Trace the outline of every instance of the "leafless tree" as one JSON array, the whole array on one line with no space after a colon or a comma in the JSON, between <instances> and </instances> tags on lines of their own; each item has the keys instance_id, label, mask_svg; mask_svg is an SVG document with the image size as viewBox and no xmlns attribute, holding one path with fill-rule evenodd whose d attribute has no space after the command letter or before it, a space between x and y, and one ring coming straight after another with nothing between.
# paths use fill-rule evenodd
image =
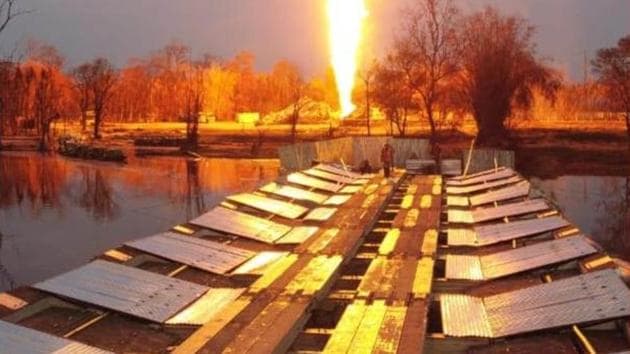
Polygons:
<instances>
[{"instance_id":1,"label":"leafless tree","mask_svg":"<svg viewBox=\"0 0 630 354\"><path fill-rule=\"evenodd\" d=\"M13 21L16 17L32 12L29 10L23 10L18 7L18 0L0 0L0 35L7 28L11 21Z\"/></svg>"},{"instance_id":2,"label":"leafless tree","mask_svg":"<svg viewBox=\"0 0 630 354\"><path fill-rule=\"evenodd\" d=\"M620 39L616 47L600 49L597 54L596 58L592 63L595 72L598 77L600 83L604 85L607 89L607 97L610 102L613 109L620 110L624 112L627 134L630 139L630 34Z\"/></svg>"},{"instance_id":3,"label":"leafless tree","mask_svg":"<svg viewBox=\"0 0 630 354\"><path fill-rule=\"evenodd\" d=\"M204 88L203 67L197 65L191 64L185 74L186 83L184 97L185 95L184 106L184 117L186 124L186 136L188 147L188 149L195 151L198 145L198 131L200 115L203 108Z\"/></svg>"},{"instance_id":4,"label":"leafless tree","mask_svg":"<svg viewBox=\"0 0 630 354\"><path fill-rule=\"evenodd\" d=\"M407 125L408 112L415 107L413 103L413 92L407 83L407 75L405 71L405 64L404 57L398 57L391 55L387 57L384 63L379 63L375 66L374 73L374 79L372 95L376 104L378 104L385 113L390 122L390 126L396 126L400 136L405 136Z\"/></svg>"},{"instance_id":5,"label":"leafless tree","mask_svg":"<svg viewBox=\"0 0 630 354\"><path fill-rule=\"evenodd\" d=\"M94 112L94 124L93 139L100 139L100 128L107 106L113 93L113 89L117 79L117 73L109 61L103 58L97 58L90 62L85 63L81 65L74 70L75 86L79 92L79 104L82 111L83 118L83 122L85 122L87 108L91 102Z\"/></svg>"},{"instance_id":6,"label":"leafless tree","mask_svg":"<svg viewBox=\"0 0 630 354\"><path fill-rule=\"evenodd\" d=\"M73 79L74 91L74 97L75 97L81 113L81 129L85 132L87 125L87 113L90 107L91 99L91 89L90 91L91 75L89 63L85 63L74 69L71 74Z\"/></svg>"},{"instance_id":7,"label":"leafless tree","mask_svg":"<svg viewBox=\"0 0 630 354\"><path fill-rule=\"evenodd\" d=\"M504 145L507 141L507 133L504 123L515 107L528 108L532 102L534 88L539 88L547 98L553 99L561 83L557 75L537 58L533 38L534 29L523 18L502 15L496 9L489 7L482 11L468 16L461 27L461 35L463 46L461 80L460 87L477 123L478 131L477 144L491 146Z\"/></svg>"},{"instance_id":8,"label":"leafless tree","mask_svg":"<svg viewBox=\"0 0 630 354\"><path fill-rule=\"evenodd\" d=\"M367 133L368 136L371 136L371 104L374 78L376 74L377 62L372 62L359 71L358 75L363 85L365 104L365 114Z\"/></svg>"},{"instance_id":9,"label":"leafless tree","mask_svg":"<svg viewBox=\"0 0 630 354\"><path fill-rule=\"evenodd\" d=\"M419 104L427 118L431 131L431 139L435 141L437 125L436 111L444 94L448 89L447 84L448 80L457 73L460 48L457 33L457 27L459 19L459 10L453 5L452 0L419 0L412 8L405 10L402 36L397 38L394 49L399 59L407 61L406 70L407 82L417 95L419 99Z\"/></svg>"},{"instance_id":10,"label":"leafless tree","mask_svg":"<svg viewBox=\"0 0 630 354\"><path fill-rule=\"evenodd\" d=\"M39 148L43 151L47 150L50 146L50 127L52 123L60 117L61 101L61 90L53 68L45 67L40 71L35 90L35 115L38 127L40 138Z\"/></svg>"}]
</instances>

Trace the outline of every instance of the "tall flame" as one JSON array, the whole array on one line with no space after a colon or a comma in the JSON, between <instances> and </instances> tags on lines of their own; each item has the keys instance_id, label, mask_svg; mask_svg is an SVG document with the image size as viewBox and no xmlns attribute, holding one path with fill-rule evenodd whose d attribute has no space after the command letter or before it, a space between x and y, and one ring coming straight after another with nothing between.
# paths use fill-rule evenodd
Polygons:
<instances>
[{"instance_id":1,"label":"tall flame","mask_svg":"<svg viewBox=\"0 0 630 354\"><path fill-rule=\"evenodd\" d=\"M367 11L364 0L327 0L327 9L329 25L329 38L332 64L336 80L342 117L349 115L354 111L355 107L352 101L352 92L354 85L357 68L358 52L361 39L363 20L367 15Z\"/></svg>"}]
</instances>

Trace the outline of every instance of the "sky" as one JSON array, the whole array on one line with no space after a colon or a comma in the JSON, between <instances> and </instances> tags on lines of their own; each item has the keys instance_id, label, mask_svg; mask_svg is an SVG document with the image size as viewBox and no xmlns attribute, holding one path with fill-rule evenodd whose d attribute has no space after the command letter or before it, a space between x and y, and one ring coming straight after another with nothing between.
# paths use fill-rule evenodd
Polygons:
<instances>
[{"instance_id":1,"label":"sky","mask_svg":"<svg viewBox=\"0 0 630 354\"><path fill-rule=\"evenodd\" d=\"M146 56L174 39L192 46L195 54L209 53L219 57L229 58L240 51L247 50L255 54L257 68L267 71L278 59L287 59L295 63L309 76L322 73L328 64L327 34L325 14L325 0L18 0L22 8L33 10L31 14L18 18L0 38L0 49L4 54L30 38L41 40L56 46L65 56L70 67L98 56L105 56L121 67L130 59ZM630 0L453 0L465 12L477 11L487 5L495 6L504 13L521 15L537 28L536 40L539 54L574 80L583 80L584 53L592 59L597 49L614 45L619 38L630 33ZM384 53L398 27L401 9L414 0L368 0L369 8L367 39L377 56Z\"/></svg>"}]
</instances>

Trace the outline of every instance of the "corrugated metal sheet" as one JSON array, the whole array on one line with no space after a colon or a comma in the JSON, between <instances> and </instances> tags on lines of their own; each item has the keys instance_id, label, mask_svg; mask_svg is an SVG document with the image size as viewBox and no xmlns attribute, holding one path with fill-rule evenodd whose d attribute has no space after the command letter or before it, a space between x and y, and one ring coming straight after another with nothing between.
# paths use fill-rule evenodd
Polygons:
<instances>
[{"instance_id":1,"label":"corrugated metal sheet","mask_svg":"<svg viewBox=\"0 0 630 354\"><path fill-rule=\"evenodd\" d=\"M487 245L504 241L508 241L514 239L534 235L559 229L571 225L568 221L560 216L552 216L544 218L536 218L505 223L492 224L475 227L475 231L478 243L478 245Z\"/></svg>"},{"instance_id":2,"label":"corrugated metal sheet","mask_svg":"<svg viewBox=\"0 0 630 354\"><path fill-rule=\"evenodd\" d=\"M93 347L70 340L62 338L0 320L0 352L4 354L42 354L55 353L78 354L105 354L110 352Z\"/></svg>"},{"instance_id":3,"label":"corrugated metal sheet","mask_svg":"<svg viewBox=\"0 0 630 354\"><path fill-rule=\"evenodd\" d=\"M305 241L315 234L319 229L318 227L302 226L295 227L288 233L277 241L276 240L276 244L299 244Z\"/></svg>"},{"instance_id":4,"label":"corrugated metal sheet","mask_svg":"<svg viewBox=\"0 0 630 354\"><path fill-rule=\"evenodd\" d=\"M324 207L319 207L321 208L316 208L312 210L304 218L304 220L320 221L324 221L327 220L335 214L337 210L337 208Z\"/></svg>"},{"instance_id":5,"label":"corrugated metal sheet","mask_svg":"<svg viewBox=\"0 0 630 354\"><path fill-rule=\"evenodd\" d=\"M457 279L480 280L484 280L484 277L479 256L459 255L449 255L446 256L445 275L447 279Z\"/></svg>"},{"instance_id":6,"label":"corrugated metal sheet","mask_svg":"<svg viewBox=\"0 0 630 354\"><path fill-rule=\"evenodd\" d=\"M348 201L352 196L350 195L333 195L322 204L327 205L339 206L342 205Z\"/></svg>"},{"instance_id":7,"label":"corrugated metal sheet","mask_svg":"<svg viewBox=\"0 0 630 354\"><path fill-rule=\"evenodd\" d=\"M512 169L508 168L504 168L497 171L493 170L489 173L484 173L488 171L485 171L480 173L475 176L469 176L469 178L461 179L456 179L454 178L447 181L447 186L464 186L487 182L511 177L516 174Z\"/></svg>"},{"instance_id":8,"label":"corrugated metal sheet","mask_svg":"<svg viewBox=\"0 0 630 354\"><path fill-rule=\"evenodd\" d=\"M469 194L479 192L490 189L504 186L517 183L524 181L521 177L517 176L512 177L508 178L485 183L481 183L468 186L446 186L446 194Z\"/></svg>"},{"instance_id":9,"label":"corrugated metal sheet","mask_svg":"<svg viewBox=\"0 0 630 354\"><path fill-rule=\"evenodd\" d=\"M208 322L223 311L227 306L238 298L247 288L218 288L216 289L211 289L203 296L185 309L168 320L166 323L171 324L202 325Z\"/></svg>"},{"instance_id":10,"label":"corrugated metal sheet","mask_svg":"<svg viewBox=\"0 0 630 354\"><path fill-rule=\"evenodd\" d=\"M476 280L493 279L558 263L585 256L598 251L582 236L573 236L539 243L515 249L482 256L452 255L447 255L446 262L446 279L463 279Z\"/></svg>"},{"instance_id":11,"label":"corrugated metal sheet","mask_svg":"<svg viewBox=\"0 0 630 354\"><path fill-rule=\"evenodd\" d=\"M500 189L477 195L472 196L469 198L471 206L479 206L485 204L501 201L507 200L520 197L525 197L529 195L530 187L529 182L525 181L523 183L505 188Z\"/></svg>"},{"instance_id":12,"label":"corrugated metal sheet","mask_svg":"<svg viewBox=\"0 0 630 354\"><path fill-rule=\"evenodd\" d=\"M455 246L484 246L497 243L534 235L559 229L570 225L570 223L560 216L553 216L545 218L537 218L522 220L506 223L502 222L493 224L478 226L472 229L466 229L456 228L447 230L447 239L448 245Z\"/></svg>"},{"instance_id":13,"label":"corrugated metal sheet","mask_svg":"<svg viewBox=\"0 0 630 354\"><path fill-rule=\"evenodd\" d=\"M324 171L334 173L338 175L346 176L354 179L371 178L375 176L372 174L363 175L334 165L328 164L319 164L314 168Z\"/></svg>"},{"instance_id":14,"label":"corrugated metal sheet","mask_svg":"<svg viewBox=\"0 0 630 354\"><path fill-rule=\"evenodd\" d=\"M169 259L207 271L220 274L224 274L235 268L255 255L257 253L235 247L194 237L181 235L171 232L167 232L125 243L126 245L164 258Z\"/></svg>"},{"instance_id":15,"label":"corrugated metal sheet","mask_svg":"<svg viewBox=\"0 0 630 354\"><path fill-rule=\"evenodd\" d=\"M465 207L469 206L469 198L464 196L447 196L447 206L452 207Z\"/></svg>"},{"instance_id":16,"label":"corrugated metal sheet","mask_svg":"<svg viewBox=\"0 0 630 354\"><path fill-rule=\"evenodd\" d=\"M552 328L603 320L625 317L630 315L630 291L614 269L599 271L484 298L478 298L465 295L445 295L440 296L442 313L443 327L446 335L461 336L499 337ZM475 321L474 316L470 316L472 312L486 320L489 332L472 328L467 321ZM478 325L483 328L486 324ZM483 305L479 308L480 301Z\"/></svg>"},{"instance_id":17,"label":"corrugated metal sheet","mask_svg":"<svg viewBox=\"0 0 630 354\"><path fill-rule=\"evenodd\" d=\"M369 181L366 179L358 179L325 171L314 168L310 168L312 169L303 170L302 173L312 176L339 183L363 185Z\"/></svg>"},{"instance_id":18,"label":"corrugated metal sheet","mask_svg":"<svg viewBox=\"0 0 630 354\"><path fill-rule=\"evenodd\" d=\"M455 223L477 223L499 219L506 217L522 215L541 211L549 209L549 206L545 200L541 199L534 199L521 202L505 204L495 207L478 208L471 211L451 210L448 211L448 221Z\"/></svg>"},{"instance_id":19,"label":"corrugated metal sheet","mask_svg":"<svg viewBox=\"0 0 630 354\"><path fill-rule=\"evenodd\" d=\"M467 229L457 228L458 229L449 228L447 231L447 244L451 246L478 246L477 235L475 231L471 229Z\"/></svg>"},{"instance_id":20,"label":"corrugated metal sheet","mask_svg":"<svg viewBox=\"0 0 630 354\"><path fill-rule=\"evenodd\" d=\"M302 206L250 193L242 193L226 197L228 200L234 202L277 215L290 219L297 219L308 211L308 209Z\"/></svg>"},{"instance_id":21,"label":"corrugated metal sheet","mask_svg":"<svg viewBox=\"0 0 630 354\"><path fill-rule=\"evenodd\" d=\"M255 256L240 266L231 273L234 274L256 274L260 275L264 273L269 267L277 261L287 256L290 252L268 251L264 251L259 253Z\"/></svg>"},{"instance_id":22,"label":"corrugated metal sheet","mask_svg":"<svg viewBox=\"0 0 630 354\"><path fill-rule=\"evenodd\" d=\"M314 192L291 186L285 185L280 185L274 182L272 182L260 188L260 191L281 196L289 199L305 201L310 201L315 203L320 204L327 200L328 196L327 195Z\"/></svg>"},{"instance_id":23,"label":"corrugated metal sheet","mask_svg":"<svg viewBox=\"0 0 630 354\"><path fill-rule=\"evenodd\" d=\"M344 185L340 183L329 182L316 178L308 176L302 173L297 172L288 175L287 180L292 183L308 187L335 193L339 191Z\"/></svg>"},{"instance_id":24,"label":"corrugated metal sheet","mask_svg":"<svg viewBox=\"0 0 630 354\"><path fill-rule=\"evenodd\" d=\"M466 295L458 294L439 294L443 330L446 335L458 337L474 336L475 337L492 337L492 331L485 308L483 303L483 299Z\"/></svg>"},{"instance_id":25,"label":"corrugated metal sheet","mask_svg":"<svg viewBox=\"0 0 630 354\"><path fill-rule=\"evenodd\" d=\"M104 261L96 260L84 266L34 285L35 288L73 299L160 323L167 320L207 291L207 287L138 269Z\"/></svg>"},{"instance_id":26,"label":"corrugated metal sheet","mask_svg":"<svg viewBox=\"0 0 630 354\"><path fill-rule=\"evenodd\" d=\"M528 246L484 256L480 258L482 270L485 278L490 279L496 278L529 270L548 265L562 262L581 257L597 252L597 250L582 236L573 236L539 243Z\"/></svg>"},{"instance_id":27,"label":"corrugated metal sheet","mask_svg":"<svg viewBox=\"0 0 630 354\"><path fill-rule=\"evenodd\" d=\"M210 229L219 231L268 243L273 243L290 231L291 227L268 220L247 214L221 207L216 207L210 211L190 221L190 223Z\"/></svg>"}]
</instances>

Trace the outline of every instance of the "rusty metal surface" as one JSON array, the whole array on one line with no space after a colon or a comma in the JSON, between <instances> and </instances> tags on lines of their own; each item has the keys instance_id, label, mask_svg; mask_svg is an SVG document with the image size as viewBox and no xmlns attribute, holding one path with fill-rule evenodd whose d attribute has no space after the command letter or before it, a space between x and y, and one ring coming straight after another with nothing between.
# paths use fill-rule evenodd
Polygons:
<instances>
[{"instance_id":1,"label":"rusty metal surface","mask_svg":"<svg viewBox=\"0 0 630 354\"><path fill-rule=\"evenodd\" d=\"M226 233L248 238L267 243L273 243L289 232L291 227L258 217L240 212L221 207L216 207L210 211L190 221L191 224Z\"/></svg>"},{"instance_id":2,"label":"rusty metal surface","mask_svg":"<svg viewBox=\"0 0 630 354\"><path fill-rule=\"evenodd\" d=\"M582 257L597 252L584 236L574 236L542 242L519 248L482 256L452 255L446 255L446 278L452 279L484 280L497 278L562 262Z\"/></svg>"},{"instance_id":3,"label":"rusty metal surface","mask_svg":"<svg viewBox=\"0 0 630 354\"><path fill-rule=\"evenodd\" d=\"M0 352L4 354L44 354L53 353L76 354L99 354L112 353L107 351L66 339L58 337L42 332L0 320Z\"/></svg>"},{"instance_id":4,"label":"rusty metal surface","mask_svg":"<svg viewBox=\"0 0 630 354\"><path fill-rule=\"evenodd\" d=\"M625 317L630 315L630 291L614 269L599 271L488 297L480 298L464 295L440 295L444 334L454 336L502 337L511 335L596 321Z\"/></svg>"},{"instance_id":5,"label":"rusty metal surface","mask_svg":"<svg viewBox=\"0 0 630 354\"><path fill-rule=\"evenodd\" d=\"M198 238L189 236L185 236L171 232L163 233L133 241L125 243L126 245L152 254L213 273L224 274L235 268L255 255L255 252L250 251L227 245Z\"/></svg>"},{"instance_id":6,"label":"rusty metal surface","mask_svg":"<svg viewBox=\"0 0 630 354\"><path fill-rule=\"evenodd\" d=\"M134 268L101 260L97 260L74 270L36 284L32 287L45 291L141 318L162 323L177 313L187 305L206 293L207 287Z\"/></svg>"},{"instance_id":7,"label":"rusty metal surface","mask_svg":"<svg viewBox=\"0 0 630 354\"><path fill-rule=\"evenodd\" d=\"M234 202L254 208L263 211L290 219L296 219L305 214L308 210L308 208L295 204L274 199L250 193L241 193L239 194L233 195L226 197L229 201Z\"/></svg>"},{"instance_id":8,"label":"rusty metal surface","mask_svg":"<svg viewBox=\"0 0 630 354\"><path fill-rule=\"evenodd\" d=\"M454 195L469 194L475 193L494 188L496 188L518 183L525 180L517 175L510 177L505 179L497 180L485 183L480 183L468 186L446 186L446 193Z\"/></svg>"},{"instance_id":9,"label":"rusty metal surface","mask_svg":"<svg viewBox=\"0 0 630 354\"><path fill-rule=\"evenodd\" d=\"M309 201L318 204L322 203L328 199L327 195L318 193L300 188L295 187L286 185L280 185L274 182L272 182L260 188L260 191L276 195L295 200L305 201Z\"/></svg>"},{"instance_id":10,"label":"rusty metal surface","mask_svg":"<svg viewBox=\"0 0 630 354\"><path fill-rule=\"evenodd\" d=\"M287 180L292 183L329 192L336 193L344 186L344 184L325 181L321 179L309 176L299 172L288 174Z\"/></svg>"}]
</instances>

